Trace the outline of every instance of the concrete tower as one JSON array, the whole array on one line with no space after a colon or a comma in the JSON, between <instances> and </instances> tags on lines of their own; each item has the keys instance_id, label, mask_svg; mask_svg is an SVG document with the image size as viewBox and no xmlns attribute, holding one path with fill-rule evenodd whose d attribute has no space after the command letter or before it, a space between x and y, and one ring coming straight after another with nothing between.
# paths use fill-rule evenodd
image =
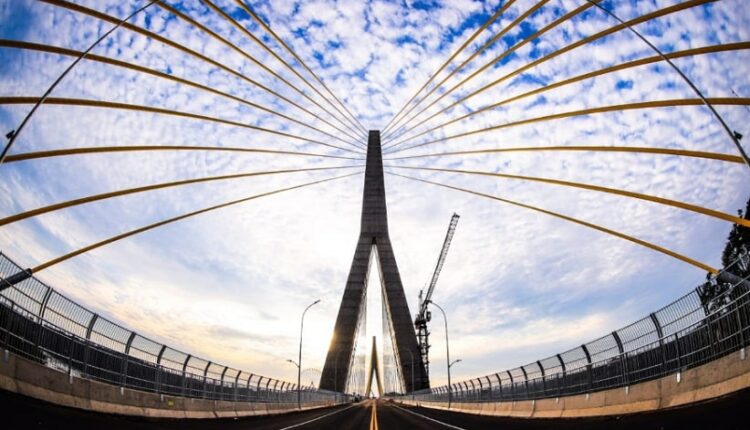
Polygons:
<instances>
[{"instance_id":1,"label":"concrete tower","mask_svg":"<svg viewBox=\"0 0 750 430\"><path fill-rule=\"evenodd\" d=\"M420 353L411 316L405 296L396 261L389 238L380 135L380 131L369 131L361 221L361 230L336 322L321 379L320 388L341 392L345 390L353 358L355 339L359 320L366 307L366 289L371 252L375 251L381 273L383 299L385 311L383 317L387 319L390 326L396 365L399 369L403 386L407 392L430 387ZM412 367L414 372L412 380Z\"/></svg>"}]
</instances>

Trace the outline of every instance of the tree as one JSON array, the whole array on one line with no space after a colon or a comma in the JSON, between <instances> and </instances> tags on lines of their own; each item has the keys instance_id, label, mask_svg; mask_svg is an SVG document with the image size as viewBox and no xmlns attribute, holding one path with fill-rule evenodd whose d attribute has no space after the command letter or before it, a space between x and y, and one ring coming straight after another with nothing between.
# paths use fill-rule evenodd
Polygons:
<instances>
[{"instance_id":1,"label":"tree","mask_svg":"<svg viewBox=\"0 0 750 430\"><path fill-rule=\"evenodd\" d=\"M742 249L750 250L750 228L738 224L734 224L732 229L729 234L725 248L722 255L722 263L724 268L728 267L739 258ZM750 267L744 267L740 264L735 264L730 269L734 274L743 278L750 274ZM740 218L750 219L750 198L746 206L745 211L739 210L738 214Z\"/></svg>"},{"instance_id":2,"label":"tree","mask_svg":"<svg viewBox=\"0 0 750 430\"><path fill-rule=\"evenodd\" d=\"M750 265L748 260L750 256L750 228L735 223L729 233L725 247L722 254L722 270L726 270L741 278L746 278L750 273ZM709 273L706 282L698 287L697 291L706 316L723 308L746 292L745 283L733 284L719 281ZM738 210L739 218L750 219L750 198L746 205L745 211Z\"/></svg>"}]
</instances>

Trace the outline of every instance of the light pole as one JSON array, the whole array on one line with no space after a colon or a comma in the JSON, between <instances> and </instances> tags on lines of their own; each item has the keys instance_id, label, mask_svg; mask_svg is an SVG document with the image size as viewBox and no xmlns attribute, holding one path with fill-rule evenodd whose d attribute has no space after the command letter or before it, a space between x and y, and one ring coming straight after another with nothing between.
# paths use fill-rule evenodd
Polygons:
<instances>
[{"instance_id":1,"label":"light pole","mask_svg":"<svg viewBox=\"0 0 750 430\"><path fill-rule=\"evenodd\" d=\"M461 359L456 359L458 360L455 360L448 365L449 391L449 409L450 407L451 397L450 374L450 368L455 364L462 361Z\"/></svg>"},{"instance_id":2,"label":"light pole","mask_svg":"<svg viewBox=\"0 0 750 430\"><path fill-rule=\"evenodd\" d=\"M440 310L443 315L445 327L446 347L446 356L448 384L448 408L450 408L451 404L452 395L451 390L451 385L450 370L451 366L461 360L457 360L451 364L450 358L449 345L448 328L447 317L442 307L435 303L435 302L431 300L427 303L436 307Z\"/></svg>"},{"instance_id":3,"label":"light pole","mask_svg":"<svg viewBox=\"0 0 750 430\"><path fill-rule=\"evenodd\" d=\"M302 314L301 321L300 336L299 351L298 360L296 364L298 369L297 397L298 405L298 409L301 409L301 391L300 386L301 382L302 344L303 336L304 318L307 311L313 306L317 304L322 300L318 299L306 307Z\"/></svg>"},{"instance_id":4,"label":"light pole","mask_svg":"<svg viewBox=\"0 0 750 430\"><path fill-rule=\"evenodd\" d=\"M411 382L412 382L411 386L412 400L414 400L414 386L415 388L414 381L414 358L413 354L410 349L406 351L409 352L411 359Z\"/></svg>"},{"instance_id":5,"label":"light pole","mask_svg":"<svg viewBox=\"0 0 750 430\"><path fill-rule=\"evenodd\" d=\"M299 372L300 366L297 362L291 359L287 359L286 361L290 363L295 365L298 369L298 373ZM299 377L298 379L298 383L296 387L297 393L298 391L298 397L300 388L299 383ZM299 397L298 398L298 407L299 405Z\"/></svg>"}]
</instances>

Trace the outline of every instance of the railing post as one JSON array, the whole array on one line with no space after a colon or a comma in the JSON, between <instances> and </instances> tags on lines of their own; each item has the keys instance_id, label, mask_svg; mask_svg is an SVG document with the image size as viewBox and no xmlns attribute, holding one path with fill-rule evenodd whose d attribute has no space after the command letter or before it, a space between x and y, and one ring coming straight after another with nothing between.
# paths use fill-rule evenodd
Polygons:
<instances>
[{"instance_id":1,"label":"railing post","mask_svg":"<svg viewBox=\"0 0 750 430\"><path fill-rule=\"evenodd\" d=\"M75 340L74 334L70 334L68 337L67 347L68 363L68 374L69 382L72 382L72 369L73 365L72 361L73 361L72 355L73 351L73 347Z\"/></svg>"},{"instance_id":2,"label":"railing post","mask_svg":"<svg viewBox=\"0 0 750 430\"><path fill-rule=\"evenodd\" d=\"M225 366L224 369L221 374L220 383L220 389L219 400L224 400L224 381L225 375L228 369L228 366Z\"/></svg>"},{"instance_id":3,"label":"railing post","mask_svg":"<svg viewBox=\"0 0 750 430\"><path fill-rule=\"evenodd\" d=\"M186 371L189 360L193 357L189 354L188 354L183 364L182 369L182 397L186 397L187 380Z\"/></svg>"},{"instance_id":4,"label":"railing post","mask_svg":"<svg viewBox=\"0 0 750 430\"><path fill-rule=\"evenodd\" d=\"M628 383L628 372L626 359L625 354L624 347L618 332L614 331L611 333L617 345L619 353L621 363L622 371L623 382L626 386Z\"/></svg>"},{"instance_id":5,"label":"railing post","mask_svg":"<svg viewBox=\"0 0 750 430\"><path fill-rule=\"evenodd\" d=\"M98 314L93 314L87 326L86 335L86 340L84 354L84 358L83 375L88 376L89 355L90 341L91 334L93 330L94 325L98 318Z\"/></svg>"},{"instance_id":6,"label":"railing post","mask_svg":"<svg viewBox=\"0 0 750 430\"><path fill-rule=\"evenodd\" d=\"M664 335L662 326L655 313L650 313L649 317L653 324L659 339L659 347L661 352L663 373L664 374L668 373L667 358L665 348L664 339Z\"/></svg>"},{"instance_id":7,"label":"railing post","mask_svg":"<svg viewBox=\"0 0 750 430\"><path fill-rule=\"evenodd\" d=\"M592 362L590 354L585 344L584 343L581 347L584 353L587 360L588 387L589 391L591 391L593 386L593 376L592 371L593 371L592 367Z\"/></svg>"},{"instance_id":8,"label":"railing post","mask_svg":"<svg viewBox=\"0 0 750 430\"><path fill-rule=\"evenodd\" d=\"M203 377L203 398L207 398L207 373L209 368L212 364L213 363L209 360L204 370Z\"/></svg>"},{"instance_id":9,"label":"railing post","mask_svg":"<svg viewBox=\"0 0 750 430\"><path fill-rule=\"evenodd\" d=\"M496 373L495 375L499 385L500 394L500 398L502 401L503 396L502 381L499 375L499 373Z\"/></svg>"},{"instance_id":10,"label":"railing post","mask_svg":"<svg viewBox=\"0 0 750 430\"><path fill-rule=\"evenodd\" d=\"M247 400L250 401L251 399L251 390L250 386L253 376L256 376L252 373L251 372L247 380L246 391L247 389Z\"/></svg>"},{"instance_id":11,"label":"railing post","mask_svg":"<svg viewBox=\"0 0 750 430\"><path fill-rule=\"evenodd\" d=\"M542 377L542 392L544 396L546 393L546 377L545 370L540 361L539 360L536 362L540 370Z\"/></svg>"},{"instance_id":12,"label":"railing post","mask_svg":"<svg viewBox=\"0 0 750 430\"><path fill-rule=\"evenodd\" d=\"M38 333L36 343L37 351L42 343L42 338L44 331L44 316L48 303L53 292L53 289L45 285L46 290L41 303L38 316L39 320L38 323Z\"/></svg>"},{"instance_id":13,"label":"railing post","mask_svg":"<svg viewBox=\"0 0 750 430\"><path fill-rule=\"evenodd\" d=\"M129 353L133 342L136 336L136 332L132 331L128 339L125 347L121 370L121 385L126 387L127 381L127 377L129 357Z\"/></svg>"},{"instance_id":14,"label":"railing post","mask_svg":"<svg viewBox=\"0 0 750 430\"><path fill-rule=\"evenodd\" d=\"M486 378L488 384L489 392L489 399L492 400L493 398L493 393L490 376L486 376L485 378Z\"/></svg>"},{"instance_id":15,"label":"railing post","mask_svg":"<svg viewBox=\"0 0 750 430\"><path fill-rule=\"evenodd\" d=\"M157 357L156 364L156 369L157 373L156 378L155 390L158 395L161 389L161 382L162 370L161 361L164 353L167 347L166 345L162 345Z\"/></svg>"},{"instance_id":16,"label":"railing post","mask_svg":"<svg viewBox=\"0 0 750 430\"><path fill-rule=\"evenodd\" d=\"M54 290L48 286L45 285L46 289L47 288L43 297L42 302L40 306L39 315L40 320L42 321L44 320L44 316L48 305L48 303Z\"/></svg>"},{"instance_id":17,"label":"railing post","mask_svg":"<svg viewBox=\"0 0 750 430\"><path fill-rule=\"evenodd\" d=\"M522 371L524 376L524 380L525 394L528 399L529 395L528 376L524 366L519 367Z\"/></svg>"},{"instance_id":18,"label":"railing post","mask_svg":"<svg viewBox=\"0 0 750 430\"><path fill-rule=\"evenodd\" d=\"M237 374L235 378L234 385L234 390L233 394L234 402L237 402L238 400L238 383L240 376L242 373L241 369Z\"/></svg>"},{"instance_id":19,"label":"railing post","mask_svg":"<svg viewBox=\"0 0 750 430\"><path fill-rule=\"evenodd\" d=\"M468 381L471 383L471 391L474 395L476 392L476 388L474 383L473 380ZM468 385L467 388L468 390Z\"/></svg>"},{"instance_id":20,"label":"railing post","mask_svg":"<svg viewBox=\"0 0 750 430\"><path fill-rule=\"evenodd\" d=\"M259 376L259 378L257 382L256 383L256 400L260 401L261 399L261 381L263 380L263 376Z\"/></svg>"},{"instance_id":21,"label":"railing post","mask_svg":"<svg viewBox=\"0 0 750 430\"><path fill-rule=\"evenodd\" d=\"M745 348L744 330L742 324L742 319L740 315L740 311L741 305L735 302L733 306L734 307L733 312L735 314L737 326L739 334L740 342L739 344L741 348Z\"/></svg>"},{"instance_id":22,"label":"railing post","mask_svg":"<svg viewBox=\"0 0 750 430\"><path fill-rule=\"evenodd\" d=\"M511 399L514 400L515 400L515 385L513 377L509 370L506 372L510 379L511 385Z\"/></svg>"},{"instance_id":23,"label":"railing post","mask_svg":"<svg viewBox=\"0 0 750 430\"><path fill-rule=\"evenodd\" d=\"M266 383L265 390L266 400L269 401L270 401L269 389L269 385L271 381L271 380L269 377Z\"/></svg>"},{"instance_id":24,"label":"railing post","mask_svg":"<svg viewBox=\"0 0 750 430\"><path fill-rule=\"evenodd\" d=\"M562 393L562 387L564 387L566 383L566 367L565 363L560 354L556 354L556 356L561 366L562 372L562 383L558 383L558 398Z\"/></svg>"}]
</instances>

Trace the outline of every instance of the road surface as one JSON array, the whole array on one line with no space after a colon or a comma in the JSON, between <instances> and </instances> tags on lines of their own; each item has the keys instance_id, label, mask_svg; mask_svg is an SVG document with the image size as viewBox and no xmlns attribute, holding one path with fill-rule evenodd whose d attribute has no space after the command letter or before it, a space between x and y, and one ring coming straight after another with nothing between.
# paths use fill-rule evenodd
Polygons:
<instances>
[{"instance_id":1,"label":"road surface","mask_svg":"<svg viewBox=\"0 0 750 430\"><path fill-rule=\"evenodd\" d=\"M542 429L602 429L609 430L632 429L681 430L695 428L700 429L719 428L727 430L750 428L750 389L732 396L702 404L653 413L636 414L618 417L554 420L489 417L397 405L387 401L366 400L360 403L310 411L306 411L273 416L232 419L190 420L164 420L117 416L82 411L58 406L0 390L0 418L3 429L54 429L69 428L79 430L163 430L177 429L194 430L293 430L333 429L338 430L395 430L400 429L423 430Z\"/></svg>"}]
</instances>

